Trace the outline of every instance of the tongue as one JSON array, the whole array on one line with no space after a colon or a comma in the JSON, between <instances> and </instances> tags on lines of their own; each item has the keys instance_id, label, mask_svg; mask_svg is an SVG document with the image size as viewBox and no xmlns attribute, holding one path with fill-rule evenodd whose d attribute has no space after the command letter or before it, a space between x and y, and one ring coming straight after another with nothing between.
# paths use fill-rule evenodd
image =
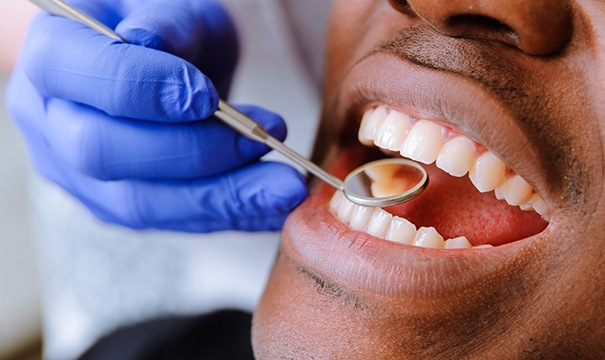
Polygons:
<instances>
[{"instance_id":1,"label":"tongue","mask_svg":"<svg viewBox=\"0 0 605 360\"><path fill-rule=\"evenodd\" d=\"M418 227L434 227L446 239L462 236L466 236L473 245L490 244L495 246L519 240L536 234L544 230L547 224L538 214L532 211L523 211L516 206L510 206L504 201L497 200L492 192L482 194L474 187L467 176L460 178L452 177L432 165L426 167L430 177L429 187L420 196L406 203L385 209L395 215L406 218Z\"/></svg>"}]
</instances>

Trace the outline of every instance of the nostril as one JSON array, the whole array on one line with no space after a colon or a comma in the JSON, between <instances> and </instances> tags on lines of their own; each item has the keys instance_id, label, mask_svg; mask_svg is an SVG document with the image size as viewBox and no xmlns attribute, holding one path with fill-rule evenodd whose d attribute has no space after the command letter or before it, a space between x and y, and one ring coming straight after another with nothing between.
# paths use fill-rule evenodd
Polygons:
<instances>
[{"instance_id":1,"label":"nostril","mask_svg":"<svg viewBox=\"0 0 605 360\"><path fill-rule=\"evenodd\" d=\"M414 11L408 2L409 1L403 0L389 0L389 2L394 9L401 13L408 15L415 15Z\"/></svg>"},{"instance_id":2,"label":"nostril","mask_svg":"<svg viewBox=\"0 0 605 360\"><path fill-rule=\"evenodd\" d=\"M448 18L446 22L447 27L453 35L465 37L496 39L508 43L517 43L519 40L519 34L510 26L492 17L476 14L457 14Z\"/></svg>"},{"instance_id":3,"label":"nostril","mask_svg":"<svg viewBox=\"0 0 605 360\"><path fill-rule=\"evenodd\" d=\"M476 27L481 28L487 31L501 32L516 33L512 28L498 20L488 16L472 14L459 14L449 17L448 22L449 26L456 27L461 26L472 26Z\"/></svg>"},{"instance_id":4,"label":"nostril","mask_svg":"<svg viewBox=\"0 0 605 360\"><path fill-rule=\"evenodd\" d=\"M453 37L474 38L490 41L501 42L512 46L530 55L548 55L560 52L564 49L571 39L574 15L570 4L573 0L543 0L537 1L517 0L389 0L393 7L410 7L416 15L442 34Z\"/></svg>"}]
</instances>

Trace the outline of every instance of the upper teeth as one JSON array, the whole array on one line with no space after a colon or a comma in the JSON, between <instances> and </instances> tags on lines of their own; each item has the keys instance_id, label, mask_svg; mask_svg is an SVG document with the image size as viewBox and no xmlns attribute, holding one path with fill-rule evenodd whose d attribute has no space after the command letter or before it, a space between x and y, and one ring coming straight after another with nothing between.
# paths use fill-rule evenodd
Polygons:
<instances>
[{"instance_id":1,"label":"upper teeth","mask_svg":"<svg viewBox=\"0 0 605 360\"><path fill-rule=\"evenodd\" d=\"M519 206L524 210L534 210L547 220L550 220L550 210L542 199L525 180L508 168L496 155L465 136L451 129L425 119L416 120L407 115L382 105L375 108L368 109L363 116L358 136L361 143L368 145L373 145L386 150L398 152L403 156L426 164L430 164L436 161L436 166L453 176L460 177L468 173L471 181L480 192L495 191L497 197L504 200L511 205Z\"/></svg>"}]
</instances>

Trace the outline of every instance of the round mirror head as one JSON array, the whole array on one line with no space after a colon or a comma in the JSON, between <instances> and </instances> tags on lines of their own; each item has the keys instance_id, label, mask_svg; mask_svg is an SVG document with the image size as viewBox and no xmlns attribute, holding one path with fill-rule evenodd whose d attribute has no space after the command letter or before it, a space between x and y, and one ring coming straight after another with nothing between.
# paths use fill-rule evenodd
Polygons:
<instances>
[{"instance_id":1,"label":"round mirror head","mask_svg":"<svg viewBox=\"0 0 605 360\"><path fill-rule=\"evenodd\" d=\"M359 205L375 207L386 207L402 203L410 200L414 198L424 191L428 184L428 175L425 169L419 164L413 161L401 158L391 158L371 162L361 166L349 174L344 181L344 194L351 201Z\"/></svg>"}]
</instances>

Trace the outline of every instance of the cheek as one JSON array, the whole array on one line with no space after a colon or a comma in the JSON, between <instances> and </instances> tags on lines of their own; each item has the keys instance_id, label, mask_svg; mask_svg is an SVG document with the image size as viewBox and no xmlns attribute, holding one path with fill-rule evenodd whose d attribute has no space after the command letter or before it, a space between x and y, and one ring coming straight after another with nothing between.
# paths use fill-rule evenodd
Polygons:
<instances>
[{"instance_id":1,"label":"cheek","mask_svg":"<svg viewBox=\"0 0 605 360\"><path fill-rule=\"evenodd\" d=\"M397 37L401 30L411 26L419 20L397 11L387 0L335 0L332 7L326 49L326 62L324 78L325 83L324 106L330 105L335 99L341 83L352 67L363 58L376 50L379 46L387 41Z\"/></svg>"},{"instance_id":2,"label":"cheek","mask_svg":"<svg viewBox=\"0 0 605 360\"><path fill-rule=\"evenodd\" d=\"M337 83L336 79L342 77L343 70L342 68L345 61L351 54L353 46L351 39L354 36L359 36L355 28L350 25L357 20L355 12L350 10L346 5L344 1L335 1L333 6L328 29L328 34L326 46L326 57L325 80L328 88Z\"/></svg>"},{"instance_id":3,"label":"cheek","mask_svg":"<svg viewBox=\"0 0 605 360\"><path fill-rule=\"evenodd\" d=\"M326 53L327 59L325 78L327 84L338 84L343 75L347 73L349 68L362 56L366 54L368 49L377 44L368 42L368 37L373 31L377 8L382 6L382 2L387 3L386 1L377 0L373 1L363 0L335 0L333 4L328 31L328 37Z\"/></svg>"}]
</instances>

